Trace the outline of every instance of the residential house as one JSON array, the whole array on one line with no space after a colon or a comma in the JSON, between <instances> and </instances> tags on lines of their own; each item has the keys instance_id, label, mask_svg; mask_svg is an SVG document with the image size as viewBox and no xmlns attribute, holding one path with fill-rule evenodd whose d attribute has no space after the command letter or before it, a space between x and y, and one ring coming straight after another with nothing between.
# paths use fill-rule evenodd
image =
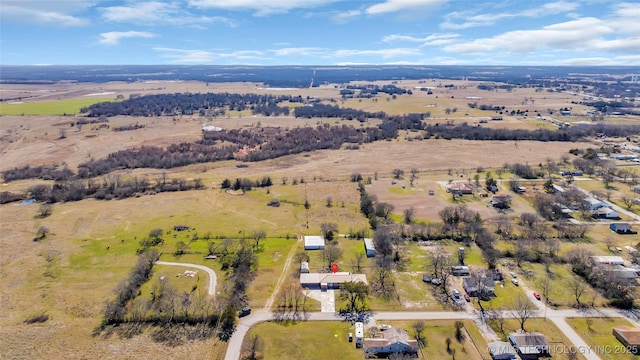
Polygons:
<instances>
[{"instance_id":1,"label":"residential house","mask_svg":"<svg viewBox=\"0 0 640 360\"><path fill-rule=\"evenodd\" d=\"M299 278L301 286L307 288L319 288L322 290L340 288L341 284L347 282L362 282L368 285L368 282L365 274L354 274L347 272L338 272L334 273L301 273Z\"/></svg>"},{"instance_id":2,"label":"residential house","mask_svg":"<svg viewBox=\"0 0 640 360\"><path fill-rule=\"evenodd\" d=\"M544 357L549 355L549 342L543 334L535 332L517 332L509 334L509 340L516 350L522 359L534 359L540 357Z\"/></svg>"},{"instance_id":3,"label":"residential house","mask_svg":"<svg viewBox=\"0 0 640 360\"><path fill-rule=\"evenodd\" d=\"M634 328L626 326L618 326L613 328L613 334L624 346L628 351L636 355L640 354L640 328Z\"/></svg>"},{"instance_id":4,"label":"residential house","mask_svg":"<svg viewBox=\"0 0 640 360\"><path fill-rule=\"evenodd\" d=\"M447 193L462 194L472 194L473 192L473 188L469 184L462 182L453 182L449 184L448 184L446 188Z\"/></svg>"},{"instance_id":5,"label":"residential house","mask_svg":"<svg viewBox=\"0 0 640 360\"><path fill-rule=\"evenodd\" d=\"M637 269L626 267L623 258L619 256L591 256L590 258L593 265L600 274L608 279L615 280L618 282L633 286L637 285L637 280L639 276Z\"/></svg>"},{"instance_id":6,"label":"residential house","mask_svg":"<svg viewBox=\"0 0 640 360\"><path fill-rule=\"evenodd\" d=\"M495 296L495 283L493 275L489 273L485 275L468 277L463 278L462 286L465 291L470 296L474 297L478 297L482 299L487 299L491 297Z\"/></svg>"},{"instance_id":7,"label":"residential house","mask_svg":"<svg viewBox=\"0 0 640 360\"><path fill-rule=\"evenodd\" d=\"M620 218L618 213L614 210L610 208L606 207L600 207L592 212L592 217L597 218L614 219L618 219Z\"/></svg>"},{"instance_id":8,"label":"residential house","mask_svg":"<svg viewBox=\"0 0 640 360\"><path fill-rule=\"evenodd\" d=\"M388 356L391 354L400 353L418 358L418 342L414 339L410 339L408 333L404 330L392 327L392 328L382 332L383 338L366 338L364 341L364 349L366 356L380 357L381 356Z\"/></svg>"},{"instance_id":9,"label":"residential house","mask_svg":"<svg viewBox=\"0 0 640 360\"><path fill-rule=\"evenodd\" d=\"M325 246L325 240L323 236L304 236L304 249L307 250L323 250Z\"/></svg>"},{"instance_id":10,"label":"residential house","mask_svg":"<svg viewBox=\"0 0 640 360\"><path fill-rule=\"evenodd\" d=\"M368 257L375 257L376 253L376 251L374 243L372 239L368 238L364 238L364 245L367 258Z\"/></svg>"},{"instance_id":11,"label":"residential house","mask_svg":"<svg viewBox=\"0 0 640 360\"><path fill-rule=\"evenodd\" d=\"M501 341L497 341L488 344L488 349L491 356L493 360L516 360L517 353L514 347L510 343Z\"/></svg>"},{"instance_id":12,"label":"residential house","mask_svg":"<svg viewBox=\"0 0 640 360\"><path fill-rule=\"evenodd\" d=\"M583 201L586 205L588 210L593 211L603 207L611 207L608 204L600 200L596 199L592 197L587 197L583 199Z\"/></svg>"}]
</instances>

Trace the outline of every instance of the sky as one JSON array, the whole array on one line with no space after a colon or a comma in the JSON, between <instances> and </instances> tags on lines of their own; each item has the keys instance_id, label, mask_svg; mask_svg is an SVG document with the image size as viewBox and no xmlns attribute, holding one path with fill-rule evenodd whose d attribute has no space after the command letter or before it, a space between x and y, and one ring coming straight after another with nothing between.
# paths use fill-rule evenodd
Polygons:
<instances>
[{"instance_id":1,"label":"sky","mask_svg":"<svg viewBox=\"0 0 640 360\"><path fill-rule=\"evenodd\" d=\"M220 65L472 65L640 65L640 0L551 0L187 0L149 1L139 0L0 0L0 65L124 65L197 64Z\"/></svg>"}]
</instances>

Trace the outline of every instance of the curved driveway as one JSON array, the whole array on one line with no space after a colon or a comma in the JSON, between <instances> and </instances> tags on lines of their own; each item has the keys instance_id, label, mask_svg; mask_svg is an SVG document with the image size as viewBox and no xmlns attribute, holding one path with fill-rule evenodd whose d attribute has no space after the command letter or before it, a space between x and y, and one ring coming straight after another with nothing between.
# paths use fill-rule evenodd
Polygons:
<instances>
[{"instance_id":1,"label":"curved driveway","mask_svg":"<svg viewBox=\"0 0 640 360\"><path fill-rule=\"evenodd\" d=\"M208 294L215 297L215 293L217 277L214 271L206 266L188 263L169 262L161 261L156 261L156 264L160 265L177 266L196 268L206 272L209 274L209 279Z\"/></svg>"}]
</instances>

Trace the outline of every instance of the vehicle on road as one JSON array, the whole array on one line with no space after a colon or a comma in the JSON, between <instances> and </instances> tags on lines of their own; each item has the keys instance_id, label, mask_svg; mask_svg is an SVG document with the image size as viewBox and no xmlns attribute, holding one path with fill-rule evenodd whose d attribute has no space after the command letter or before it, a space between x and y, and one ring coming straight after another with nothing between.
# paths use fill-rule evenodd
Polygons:
<instances>
[{"instance_id":1,"label":"vehicle on road","mask_svg":"<svg viewBox=\"0 0 640 360\"><path fill-rule=\"evenodd\" d=\"M510 272L510 274L513 278L517 278L517 274L514 272Z\"/></svg>"},{"instance_id":2,"label":"vehicle on road","mask_svg":"<svg viewBox=\"0 0 640 360\"><path fill-rule=\"evenodd\" d=\"M539 293L537 292L533 292L533 296L538 300L541 300L541 297Z\"/></svg>"},{"instance_id":3,"label":"vehicle on road","mask_svg":"<svg viewBox=\"0 0 640 360\"><path fill-rule=\"evenodd\" d=\"M470 298L469 294L465 293L464 295L464 299L468 302L470 302Z\"/></svg>"},{"instance_id":4,"label":"vehicle on road","mask_svg":"<svg viewBox=\"0 0 640 360\"><path fill-rule=\"evenodd\" d=\"M250 307L246 307L241 310L240 310L238 315L239 317L243 317L249 315L251 313L251 309Z\"/></svg>"},{"instance_id":5,"label":"vehicle on road","mask_svg":"<svg viewBox=\"0 0 640 360\"><path fill-rule=\"evenodd\" d=\"M515 286L519 286L519 284L518 280L514 279L511 280L511 281Z\"/></svg>"}]
</instances>

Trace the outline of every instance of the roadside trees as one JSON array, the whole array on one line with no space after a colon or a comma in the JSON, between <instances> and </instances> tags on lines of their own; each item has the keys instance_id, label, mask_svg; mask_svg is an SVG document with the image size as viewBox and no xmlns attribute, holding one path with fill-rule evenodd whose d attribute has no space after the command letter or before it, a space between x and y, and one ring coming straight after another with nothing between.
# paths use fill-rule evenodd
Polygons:
<instances>
[{"instance_id":1,"label":"roadside trees","mask_svg":"<svg viewBox=\"0 0 640 360\"><path fill-rule=\"evenodd\" d=\"M521 331L525 331L525 325L526 321L535 315L537 309L533 303L523 294L519 294L512 304L511 309L511 315L519 322Z\"/></svg>"}]
</instances>

